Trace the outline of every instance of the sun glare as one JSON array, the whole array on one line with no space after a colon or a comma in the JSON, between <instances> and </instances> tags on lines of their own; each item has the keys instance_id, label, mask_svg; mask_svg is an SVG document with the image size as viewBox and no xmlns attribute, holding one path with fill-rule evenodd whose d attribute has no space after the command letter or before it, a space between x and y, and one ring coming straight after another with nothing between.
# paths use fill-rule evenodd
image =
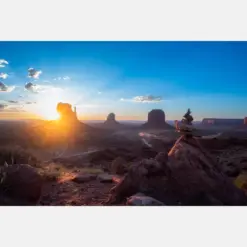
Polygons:
<instances>
[{"instance_id":1,"label":"sun glare","mask_svg":"<svg viewBox=\"0 0 247 247\"><path fill-rule=\"evenodd\" d=\"M55 120L59 119L60 116L56 109L58 103L64 101L60 91L57 92L54 92L51 94L43 96L37 103L36 113L41 117L46 120Z\"/></svg>"},{"instance_id":2,"label":"sun glare","mask_svg":"<svg viewBox=\"0 0 247 247\"><path fill-rule=\"evenodd\" d=\"M44 108L44 111L40 113L41 117L45 119L46 120L56 120L60 118L58 117L60 117L58 113L52 109L47 109L45 110Z\"/></svg>"}]
</instances>

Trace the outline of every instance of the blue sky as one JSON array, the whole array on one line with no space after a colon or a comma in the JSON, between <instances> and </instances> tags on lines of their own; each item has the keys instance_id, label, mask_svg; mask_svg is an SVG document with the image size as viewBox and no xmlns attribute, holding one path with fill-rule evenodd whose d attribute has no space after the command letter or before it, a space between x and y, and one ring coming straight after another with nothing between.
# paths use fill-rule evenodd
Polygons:
<instances>
[{"instance_id":1,"label":"blue sky","mask_svg":"<svg viewBox=\"0 0 247 247\"><path fill-rule=\"evenodd\" d=\"M104 119L108 113L114 112L119 119L145 120L149 110L159 108L164 110L168 119L180 119L188 107L190 107L196 120L200 120L204 117L241 118L247 115L246 97L247 93L247 42L0 42L0 80L6 87L0 86L0 118L20 118L24 116L37 116L45 118L54 118L56 101L66 101L76 106L81 119ZM28 68L33 68L37 74L28 77ZM31 87L25 88L25 83L32 82Z\"/></svg>"}]
</instances>

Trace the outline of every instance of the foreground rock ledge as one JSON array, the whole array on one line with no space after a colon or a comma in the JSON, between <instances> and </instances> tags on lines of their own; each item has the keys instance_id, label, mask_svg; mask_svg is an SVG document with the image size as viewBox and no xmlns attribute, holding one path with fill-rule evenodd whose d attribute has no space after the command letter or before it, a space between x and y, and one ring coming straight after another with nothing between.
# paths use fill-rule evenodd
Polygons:
<instances>
[{"instance_id":1,"label":"foreground rock ledge","mask_svg":"<svg viewBox=\"0 0 247 247\"><path fill-rule=\"evenodd\" d=\"M0 205L9 205L16 206L27 205L31 206L33 205L37 205L41 196L43 181L42 177L38 174L34 168L26 164L15 164L13 165L9 165L5 167L1 167L1 172L0 177L1 175L0 194Z\"/></svg>"},{"instance_id":2,"label":"foreground rock ledge","mask_svg":"<svg viewBox=\"0 0 247 247\"><path fill-rule=\"evenodd\" d=\"M168 156L163 154L148 162L141 162L132 167L122 181L111 190L111 195L106 205L118 204L126 202L127 198L137 193L143 193L160 201L166 205L200 205L204 206L211 205L247 205L247 198L243 191L235 187L226 175L220 170L220 166L215 162L206 150L204 150L200 144L200 140L193 138L187 138L183 135L176 142L168 154Z\"/></svg>"}]
</instances>

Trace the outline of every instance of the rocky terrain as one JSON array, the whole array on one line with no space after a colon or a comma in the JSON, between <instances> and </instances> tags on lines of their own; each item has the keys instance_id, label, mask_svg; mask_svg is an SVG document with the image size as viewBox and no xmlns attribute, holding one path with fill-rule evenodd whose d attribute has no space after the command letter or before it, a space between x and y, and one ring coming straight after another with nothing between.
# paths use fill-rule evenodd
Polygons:
<instances>
[{"instance_id":1,"label":"rocky terrain","mask_svg":"<svg viewBox=\"0 0 247 247\"><path fill-rule=\"evenodd\" d=\"M27 146L24 150L17 142L14 146L0 145L0 205L72 205L76 206L85 205L154 205L158 206L165 205L169 206L184 205L246 205L247 164L246 139L229 137L205 139L183 131L177 132L173 129L162 128L167 125L162 111L153 111L149 116L148 127L125 130L102 130L90 127L83 134L81 139L77 136L82 130L76 126L82 126L75 116L63 121L66 136L71 142L66 151L59 155L46 152L41 148ZM75 126L74 132L66 132L66 123L70 123L70 119ZM60 123L52 123L54 140L58 141L55 134L61 139L61 132L54 133L57 129L53 126ZM67 111L71 114L71 107L66 104ZM42 135L38 135L41 141ZM50 151L53 144L50 143Z\"/></svg>"},{"instance_id":2,"label":"rocky terrain","mask_svg":"<svg viewBox=\"0 0 247 247\"><path fill-rule=\"evenodd\" d=\"M246 140L232 145L230 141L179 139L173 143L163 143L158 151L143 144L135 149L131 147L120 148L114 147L91 151L76 155L52 159L47 162L38 160L19 151L23 155L18 157L16 149L8 156L1 151L1 157L6 156L1 162L1 172L0 201L1 205L143 205L246 205L245 191L237 188L234 181L247 170Z\"/></svg>"}]
</instances>

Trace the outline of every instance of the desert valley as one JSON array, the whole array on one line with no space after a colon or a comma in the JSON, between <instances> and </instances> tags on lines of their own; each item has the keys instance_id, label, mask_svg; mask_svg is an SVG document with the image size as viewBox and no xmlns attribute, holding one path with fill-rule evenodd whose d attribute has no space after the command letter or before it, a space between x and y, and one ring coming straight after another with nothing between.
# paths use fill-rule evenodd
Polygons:
<instances>
[{"instance_id":1,"label":"desert valley","mask_svg":"<svg viewBox=\"0 0 247 247\"><path fill-rule=\"evenodd\" d=\"M192 114L190 110L177 123L166 121L164 110L156 109L149 112L145 123L119 122L115 113L110 113L103 122L85 123L78 120L76 112L69 103L58 103L57 110L60 115L59 120L49 121L40 120L20 121L1 121L0 150L1 179L0 192L0 205L151 205L247 205L246 189L247 175L247 126L244 121L233 125L219 125L200 123L194 124Z\"/></svg>"}]
</instances>

